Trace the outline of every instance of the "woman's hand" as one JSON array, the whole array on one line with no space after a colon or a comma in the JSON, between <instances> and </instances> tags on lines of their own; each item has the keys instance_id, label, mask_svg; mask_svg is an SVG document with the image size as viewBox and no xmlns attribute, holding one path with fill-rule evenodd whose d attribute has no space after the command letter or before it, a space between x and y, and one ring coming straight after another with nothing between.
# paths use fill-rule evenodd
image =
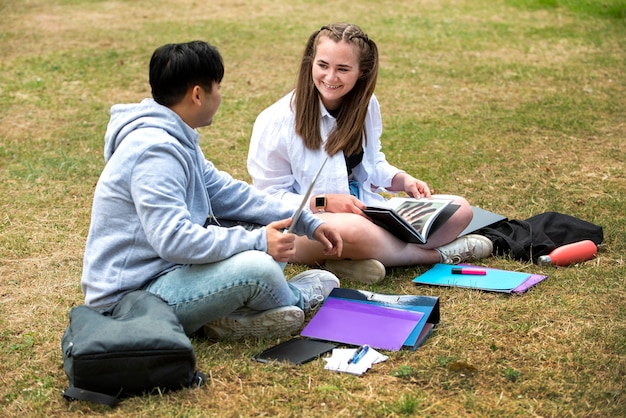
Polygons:
<instances>
[{"instance_id":1,"label":"woman's hand","mask_svg":"<svg viewBox=\"0 0 626 418\"><path fill-rule=\"evenodd\" d=\"M354 196L346 194L326 194L326 206L324 210L325 212L340 213L352 213L364 216L363 211L366 207L366 205ZM311 207L313 212L320 212L315 207L315 195L311 199Z\"/></svg>"},{"instance_id":2,"label":"woman's hand","mask_svg":"<svg viewBox=\"0 0 626 418\"><path fill-rule=\"evenodd\" d=\"M397 173L392 180L392 186L388 189L391 191L404 191L410 196L417 199L422 198L431 198L431 192L426 182L417 179L404 172Z\"/></svg>"}]
</instances>

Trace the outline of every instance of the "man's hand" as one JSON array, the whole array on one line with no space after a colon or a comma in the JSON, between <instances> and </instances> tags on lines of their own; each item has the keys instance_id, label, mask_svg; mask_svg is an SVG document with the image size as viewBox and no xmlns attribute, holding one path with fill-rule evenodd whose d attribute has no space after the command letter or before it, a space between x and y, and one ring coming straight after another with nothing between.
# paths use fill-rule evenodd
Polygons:
<instances>
[{"instance_id":1,"label":"man's hand","mask_svg":"<svg viewBox=\"0 0 626 418\"><path fill-rule=\"evenodd\" d=\"M327 255L335 255L339 257L341 256L343 248L343 241L338 231L325 223L324 223L315 230L313 235L314 239L322 244L324 248L324 253Z\"/></svg>"},{"instance_id":2,"label":"man's hand","mask_svg":"<svg viewBox=\"0 0 626 418\"><path fill-rule=\"evenodd\" d=\"M285 233L284 231L290 226L292 222L291 218L286 219L270 223L266 226L267 246L267 253L273 257L276 262L288 262L289 258L295 255L295 245L296 235L292 233Z\"/></svg>"}]
</instances>

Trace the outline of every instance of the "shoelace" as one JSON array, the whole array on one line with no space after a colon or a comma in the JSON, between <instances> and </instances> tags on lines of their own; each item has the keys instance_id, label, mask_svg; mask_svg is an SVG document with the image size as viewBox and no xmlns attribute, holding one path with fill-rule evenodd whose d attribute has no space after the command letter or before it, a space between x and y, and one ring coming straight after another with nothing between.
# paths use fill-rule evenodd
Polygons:
<instances>
[{"instance_id":1,"label":"shoelace","mask_svg":"<svg viewBox=\"0 0 626 418\"><path fill-rule=\"evenodd\" d=\"M324 297L320 294L315 294L312 298L307 301L309 309L307 310L312 311L317 310L322 304L324 301Z\"/></svg>"},{"instance_id":2,"label":"shoelace","mask_svg":"<svg viewBox=\"0 0 626 418\"><path fill-rule=\"evenodd\" d=\"M442 256L443 262L447 264L457 264L462 262L471 258L473 254L472 249L469 242L465 241L463 243L465 248L457 253L451 253L451 250L444 250L438 249L438 250Z\"/></svg>"}]
</instances>

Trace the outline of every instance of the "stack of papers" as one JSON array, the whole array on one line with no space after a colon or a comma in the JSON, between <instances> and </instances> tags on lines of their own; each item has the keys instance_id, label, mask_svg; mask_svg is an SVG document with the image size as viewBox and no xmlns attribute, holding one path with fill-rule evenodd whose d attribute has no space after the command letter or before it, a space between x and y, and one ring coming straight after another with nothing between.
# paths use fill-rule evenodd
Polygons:
<instances>
[{"instance_id":1,"label":"stack of papers","mask_svg":"<svg viewBox=\"0 0 626 418\"><path fill-rule=\"evenodd\" d=\"M349 363L349 361L354 355L357 349L336 349L338 348L332 350L332 356L324 359L326 362L325 369L357 375L361 375L367 371L374 364L379 363L388 359L388 356L383 355L374 349L370 348L364 356L356 363Z\"/></svg>"}]
</instances>

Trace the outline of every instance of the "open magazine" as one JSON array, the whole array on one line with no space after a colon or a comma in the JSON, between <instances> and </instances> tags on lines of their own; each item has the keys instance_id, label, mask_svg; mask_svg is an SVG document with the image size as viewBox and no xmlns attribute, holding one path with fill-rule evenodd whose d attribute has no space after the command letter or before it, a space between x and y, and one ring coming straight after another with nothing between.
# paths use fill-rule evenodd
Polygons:
<instances>
[{"instance_id":1,"label":"open magazine","mask_svg":"<svg viewBox=\"0 0 626 418\"><path fill-rule=\"evenodd\" d=\"M448 220L460 205L452 204L452 200L445 199L409 198L402 198L396 197L388 200L386 206L369 206L363 211L373 222L389 231L398 238L406 242L422 244L426 243L430 234L435 231Z\"/></svg>"}]
</instances>

